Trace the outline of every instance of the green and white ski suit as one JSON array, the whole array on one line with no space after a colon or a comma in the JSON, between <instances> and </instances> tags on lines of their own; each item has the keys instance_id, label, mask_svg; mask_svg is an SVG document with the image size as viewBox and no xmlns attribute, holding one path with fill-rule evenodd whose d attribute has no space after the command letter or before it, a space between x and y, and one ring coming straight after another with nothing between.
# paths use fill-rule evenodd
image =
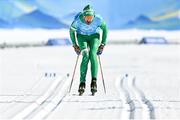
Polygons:
<instances>
[{"instance_id":1,"label":"green and white ski suit","mask_svg":"<svg viewBox=\"0 0 180 120\"><path fill-rule=\"evenodd\" d=\"M79 46L83 56L80 68L80 82L85 82L86 80L86 76L88 68L88 64L90 60L91 66L91 74L92 78L97 78L98 68L97 51L100 44L106 44L107 32L107 27L105 22L99 15L95 14L94 13L94 18L91 24L88 25L85 21L83 17L83 13L78 13L75 17L75 18L70 28L70 37L72 41L73 45L73 46L77 45ZM100 41L100 32L102 29L102 41ZM76 43L75 34L75 32L77 36L77 40L78 44Z\"/></svg>"}]
</instances>

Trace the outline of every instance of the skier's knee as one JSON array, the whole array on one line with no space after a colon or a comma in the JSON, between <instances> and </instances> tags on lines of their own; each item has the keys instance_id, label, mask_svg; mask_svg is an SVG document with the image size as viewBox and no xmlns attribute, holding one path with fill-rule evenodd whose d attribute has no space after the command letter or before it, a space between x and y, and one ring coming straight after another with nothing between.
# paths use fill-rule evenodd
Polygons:
<instances>
[{"instance_id":1,"label":"skier's knee","mask_svg":"<svg viewBox=\"0 0 180 120\"><path fill-rule=\"evenodd\" d=\"M91 51L90 50L90 55L93 57L97 57L97 52Z\"/></svg>"},{"instance_id":2,"label":"skier's knee","mask_svg":"<svg viewBox=\"0 0 180 120\"><path fill-rule=\"evenodd\" d=\"M82 50L82 55L85 56L89 56L89 53L87 48Z\"/></svg>"}]
</instances>

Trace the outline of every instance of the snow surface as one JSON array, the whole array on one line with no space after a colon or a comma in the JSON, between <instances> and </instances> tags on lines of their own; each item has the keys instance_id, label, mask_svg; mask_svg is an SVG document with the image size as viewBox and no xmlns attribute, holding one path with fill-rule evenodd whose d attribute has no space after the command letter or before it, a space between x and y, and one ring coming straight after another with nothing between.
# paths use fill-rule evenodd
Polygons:
<instances>
[{"instance_id":1,"label":"snow surface","mask_svg":"<svg viewBox=\"0 0 180 120\"><path fill-rule=\"evenodd\" d=\"M78 62L78 66L72 88L71 93L67 94L68 89L72 74L76 58L76 55L71 46L51 47L45 47L9 49L0 50L0 119L28 119L32 118L41 119L43 118L48 119L121 119L123 120L132 118L143 119L155 118L156 119L180 119L180 57L180 45L107 45L101 58L102 62L106 88L108 94L104 94L101 76L99 70L98 81L98 93L94 96L90 96L90 69L88 72L86 86L86 91L83 96L78 96L79 74L79 67L80 61Z\"/></svg>"},{"instance_id":2,"label":"snow surface","mask_svg":"<svg viewBox=\"0 0 180 120\"><path fill-rule=\"evenodd\" d=\"M69 30L67 29L57 29L53 30L35 29L0 29L0 45L5 43L8 44L36 44L45 43L51 38L69 38ZM107 38L109 43L113 42L131 42L136 43L142 39L144 37L164 37L170 43L180 43L180 31L178 30L174 31L156 30L145 30L131 29L129 30L110 30L108 34L108 38Z\"/></svg>"}]
</instances>

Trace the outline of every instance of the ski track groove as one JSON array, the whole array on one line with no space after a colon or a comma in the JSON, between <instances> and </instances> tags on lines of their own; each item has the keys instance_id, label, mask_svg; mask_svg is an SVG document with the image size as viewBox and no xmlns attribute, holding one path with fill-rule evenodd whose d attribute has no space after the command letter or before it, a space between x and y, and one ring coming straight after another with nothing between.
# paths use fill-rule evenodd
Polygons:
<instances>
[{"instance_id":1,"label":"ski track groove","mask_svg":"<svg viewBox=\"0 0 180 120\"><path fill-rule=\"evenodd\" d=\"M129 110L126 110L129 116L125 116L128 117L130 119L136 119L135 117L136 111L138 108L136 105L135 101L137 101L142 104L143 103L147 106L149 114L149 119L155 119L155 109L153 105L150 100L148 100L143 92L137 87L136 82L136 77L134 77L131 79L126 79L130 76L123 76L122 78L118 77L119 83L120 83L119 86L121 88L121 92L124 94L123 98L128 106L129 106ZM24 117L21 119L29 119L30 115L32 118L34 118L34 116L36 116L35 118L40 114L40 116L44 116L41 118L46 119L50 116L50 114L54 112L59 105L63 102L73 102L71 101L73 97L72 98L72 95L68 101L64 101L64 98L66 98L68 94L68 89L61 98L62 99L58 99L58 102L54 102L52 99L56 97L60 94L59 92L55 92L53 91L57 91L60 85L65 84L68 84L66 83L67 82L63 83L63 80L60 80L57 84L53 90L52 94L51 94L47 97L46 97L39 105L37 101L35 101L35 104L37 104L37 107L31 111ZM132 80L132 89L134 89L134 91L130 91L128 88L127 80ZM130 92L135 93L142 99L139 100L133 99L130 93ZM44 108L47 106L49 105L50 103L51 109L49 110ZM45 107L42 105L48 103ZM36 111L39 109L40 109L40 111ZM36 114L33 116L32 117L31 115ZM49 100L47 99L52 98ZM53 97L53 98L50 97L54 96ZM68 79L67 77L66 79ZM127 83L127 87L126 85ZM67 85L66 86L67 89ZM85 102L87 102L86 100ZM53 103L53 107L52 105ZM94 108L94 105L93 106ZM42 114L44 115L41 115Z\"/></svg>"},{"instance_id":2,"label":"ski track groove","mask_svg":"<svg viewBox=\"0 0 180 120\"><path fill-rule=\"evenodd\" d=\"M68 91L62 98L63 99L60 99L56 106L46 115L42 118L44 119L47 119L50 114L62 103L64 98L68 95Z\"/></svg>"},{"instance_id":3,"label":"ski track groove","mask_svg":"<svg viewBox=\"0 0 180 120\"><path fill-rule=\"evenodd\" d=\"M126 102L129 106L130 110L129 111L129 119L134 119L135 115L135 109L136 109L134 101L132 100L130 95L128 91L124 85L126 79L125 78L127 77L123 77L122 79L121 77L120 83L121 89L122 87L122 93L123 91Z\"/></svg>"},{"instance_id":4,"label":"ski track groove","mask_svg":"<svg viewBox=\"0 0 180 120\"><path fill-rule=\"evenodd\" d=\"M136 77L129 77L129 75L125 74L127 75L120 77L122 76L117 77L117 82L119 82L115 84L117 84L117 89L122 88L119 90L120 96L122 92L123 94L122 99L125 101L124 106L127 104L129 107L129 109L125 111L128 112L128 118L131 119L140 119L138 118L143 116L146 118L139 118L142 119L155 119L155 109L153 105L150 100L147 99L145 95L140 88L137 87L136 82ZM141 106L145 106L144 108ZM122 117L121 115L122 119L125 119ZM130 82L130 84L127 83ZM139 106L140 104L140 108Z\"/></svg>"},{"instance_id":5,"label":"ski track groove","mask_svg":"<svg viewBox=\"0 0 180 120\"><path fill-rule=\"evenodd\" d=\"M57 89L60 87L61 84L62 86L66 84L66 81L64 84L64 80L65 81L69 78L65 77L67 78L63 78L54 89L51 95L46 98L46 100L44 100L36 110L40 109L39 113L38 111L34 113L36 115L32 116L32 118L39 119L46 119L57 107L58 106L62 103L62 101L65 97L67 95L68 91L66 91L66 92L57 102L52 100L59 95L60 93L61 95L61 90ZM33 112L31 113L27 116L25 118L29 119L28 117L32 115L30 114L33 114ZM49 98L52 98L48 101L51 101L46 105L45 105L47 102ZM59 90L59 92L56 91Z\"/></svg>"},{"instance_id":6,"label":"ski track groove","mask_svg":"<svg viewBox=\"0 0 180 120\"><path fill-rule=\"evenodd\" d=\"M39 83L43 82L43 79L38 80L40 81L34 82L36 83L32 85L34 86L28 90L23 93L25 94L17 95L12 95L17 97L12 98L14 99L12 100L7 102L11 103L8 107L7 106L5 110L2 111L4 112L0 112L2 113L0 114L8 112L8 110L13 108L17 106L19 104L17 104L17 99L21 97L22 97L22 98L18 100L19 101L25 100L25 99L31 95L33 95L29 93L31 92L42 84ZM7 96L9 95L4 95Z\"/></svg>"},{"instance_id":7,"label":"ski track groove","mask_svg":"<svg viewBox=\"0 0 180 120\"><path fill-rule=\"evenodd\" d=\"M53 98L51 98L49 104L48 104L44 107L42 107L42 110L34 115L33 118L34 119L46 119L58 106L62 103L64 98L69 94L68 90L70 82L70 77L66 77L66 79L64 79L65 82L62 81L62 85L61 83L62 86L60 86L60 89L56 89L59 91L56 93L54 92Z\"/></svg>"},{"instance_id":8,"label":"ski track groove","mask_svg":"<svg viewBox=\"0 0 180 120\"><path fill-rule=\"evenodd\" d=\"M44 97L46 98L42 99L43 97L42 98L38 98L35 102L36 103L32 103L29 109L30 109L29 113L27 110L28 113L25 112L26 113L23 113L24 111L25 110L29 108L27 107L23 110L21 111L19 116L17 116L17 115L12 118L15 119L26 119L33 114L33 113L38 114L38 113L39 112L35 113L36 112L36 110L41 109L40 113L43 109L44 111L44 109L43 105L47 103L48 103L46 106L50 104L55 104L52 102L46 102L47 100L53 96L56 90L61 84L65 78L68 79L67 77L62 77L58 79L60 79L57 83L53 84L55 83L51 84L55 86L53 89L54 90L49 91L51 92L51 94L47 93L50 95L46 96ZM44 95L48 94L46 93L51 89L47 90L44 94ZM48 113L48 110L47 111ZM24 114L26 115L23 115Z\"/></svg>"},{"instance_id":9,"label":"ski track groove","mask_svg":"<svg viewBox=\"0 0 180 120\"><path fill-rule=\"evenodd\" d=\"M151 119L155 119L155 109L153 105L150 100L148 100L142 90L139 89L136 84L136 77L133 77L132 81L132 85L135 90L135 92L137 92L140 97L142 102L147 106L149 113L149 118Z\"/></svg>"},{"instance_id":10,"label":"ski track groove","mask_svg":"<svg viewBox=\"0 0 180 120\"><path fill-rule=\"evenodd\" d=\"M33 112L38 110L39 109L44 107L42 107L46 102L47 104L47 100L54 95L52 94L51 94L44 100L43 100L41 104L40 103L38 107L37 107L26 116L23 118L27 119L26 118L28 119L29 115L30 117L32 113L33 115ZM52 92L52 93L57 90L60 85L62 81L63 80L59 81L59 82L56 86Z\"/></svg>"}]
</instances>

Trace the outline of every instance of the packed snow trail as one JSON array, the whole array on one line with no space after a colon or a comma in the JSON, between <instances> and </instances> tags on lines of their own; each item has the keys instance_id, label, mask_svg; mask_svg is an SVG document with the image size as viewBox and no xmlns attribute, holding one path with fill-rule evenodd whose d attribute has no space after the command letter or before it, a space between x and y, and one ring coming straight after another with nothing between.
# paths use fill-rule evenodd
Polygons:
<instances>
[{"instance_id":1,"label":"packed snow trail","mask_svg":"<svg viewBox=\"0 0 180 120\"><path fill-rule=\"evenodd\" d=\"M123 103L125 110L122 112L124 113L122 117L121 115L121 119L127 119L127 116L130 119L155 119L155 115L154 108L151 102L146 97L144 93L136 86L135 81L135 77L129 76L127 73L126 75L117 77L116 81L117 90L119 87L119 94L120 94L124 104Z\"/></svg>"},{"instance_id":2,"label":"packed snow trail","mask_svg":"<svg viewBox=\"0 0 180 120\"><path fill-rule=\"evenodd\" d=\"M132 79L132 86L134 90L135 93L136 91L136 95L140 98L138 99L142 101L140 102L142 102L146 105L145 109L148 109L149 114L149 118L151 119L155 119L155 110L154 106L150 100L148 100L142 90L137 87L136 82L136 77L135 77L133 78ZM147 110L146 111L147 113Z\"/></svg>"},{"instance_id":3,"label":"packed snow trail","mask_svg":"<svg viewBox=\"0 0 180 120\"><path fill-rule=\"evenodd\" d=\"M72 90L70 94L63 95L58 92L66 91L64 86L66 82L61 82L50 97L43 102L42 106L38 103L38 109L22 118L27 119L38 117L38 113L40 115L40 119L89 119L93 118L98 119L128 119L132 118L137 119L179 119L180 105L179 79L180 77L179 70L180 62L180 47L177 45L170 45L165 46L155 45L108 45L102 57L102 62L107 94L104 94L102 81L99 74L97 83L98 87L98 91L95 97L91 96L90 87L90 83L91 79L89 74L86 83L86 90L83 96L78 96L79 76L79 68L77 68L77 72L72 86ZM25 108L32 104L36 104L36 100L45 94L50 86L57 80L45 79L35 79L40 77L42 71L52 71L56 74L58 79L58 74L64 75L72 72L76 55L72 51L72 47L43 47L41 48L32 48L6 49L2 51L0 55L2 59L1 67L0 69L2 77L0 80L1 84L0 107L0 118L3 119L13 118L18 113L20 114ZM127 101L124 93L128 93L131 105ZM37 84L34 88L32 84ZM128 77L125 76L127 72ZM16 62L12 62L13 59Z\"/></svg>"},{"instance_id":4,"label":"packed snow trail","mask_svg":"<svg viewBox=\"0 0 180 120\"><path fill-rule=\"evenodd\" d=\"M90 86L88 86L87 84L85 93L81 96L78 95L77 87L79 83L79 81L77 80L75 80L71 93L66 96L62 101L61 103L57 108L57 109L52 112L47 119L70 119L74 118L81 119L85 119L89 118L89 119L93 118L100 119L111 119L120 118L121 113L121 109L124 109L120 106L122 102L120 98L114 97L111 96L110 93L106 95L103 90L104 89L99 88L97 94L96 92L95 96L92 96L90 90Z\"/></svg>"},{"instance_id":5,"label":"packed snow trail","mask_svg":"<svg viewBox=\"0 0 180 120\"><path fill-rule=\"evenodd\" d=\"M134 95L135 93L129 85L126 81L133 81L133 86L135 87L134 79L129 77L126 75L125 77L121 77L118 81L120 82L116 82L117 90L119 90L120 95L119 96L115 96L105 95L102 91L93 96L92 97L90 92L83 94L83 96L78 96L78 93L69 94L62 99L61 104L58 104L57 109L55 109L48 115L47 119L60 118L64 119L66 118L70 119L72 118L83 119L88 118L109 119L155 119L155 117L151 115L151 111L146 109L147 108L143 107L145 103L138 98ZM139 91L140 89L136 87ZM123 97L122 93L123 94L125 95ZM131 93L134 92L133 94Z\"/></svg>"},{"instance_id":6,"label":"packed snow trail","mask_svg":"<svg viewBox=\"0 0 180 120\"><path fill-rule=\"evenodd\" d=\"M55 109L58 104L60 104L61 100L67 95L67 89L69 85L70 81L70 79L66 77L62 78L63 77L58 77L54 82L48 89L44 94L44 95L35 100L36 101L24 109L18 114L13 117L13 119L44 119L49 113Z\"/></svg>"}]
</instances>

